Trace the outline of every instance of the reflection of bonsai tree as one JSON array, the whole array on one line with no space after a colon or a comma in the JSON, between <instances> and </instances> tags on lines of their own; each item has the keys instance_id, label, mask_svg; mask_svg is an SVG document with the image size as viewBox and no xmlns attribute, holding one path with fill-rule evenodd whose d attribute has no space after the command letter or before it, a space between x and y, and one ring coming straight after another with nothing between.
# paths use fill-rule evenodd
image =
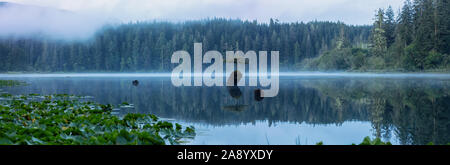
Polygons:
<instances>
[{"instance_id":1,"label":"reflection of bonsai tree","mask_svg":"<svg viewBox=\"0 0 450 165\"><path fill-rule=\"evenodd\" d=\"M242 93L240 89L237 84L242 78L242 73L236 70L237 71L232 72L227 80L226 86L229 93L232 98L237 99L239 99L242 95Z\"/></svg>"},{"instance_id":2,"label":"reflection of bonsai tree","mask_svg":"<svg viewBox=\"0 0 450 165\"><path fill-rule=\"evenodd\" d=\"M239 112L245 110L245 107L246 109L247 105L239 105L238 100L239 102L239 99L242 95L241 89L239 88L237 84L239 83L242 78L242 73L236 70L237 71L232 72L228 78L226 83L226 87L229 94L232 98L236 100L235 105L229 105L223 106L223 109L226 110Z\"/></svg>"}]
</instances>

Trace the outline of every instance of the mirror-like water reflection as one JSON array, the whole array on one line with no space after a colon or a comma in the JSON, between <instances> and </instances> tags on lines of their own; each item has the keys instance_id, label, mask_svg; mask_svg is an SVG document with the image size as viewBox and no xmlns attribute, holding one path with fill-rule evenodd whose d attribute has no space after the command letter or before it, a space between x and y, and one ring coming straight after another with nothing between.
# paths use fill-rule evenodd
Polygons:
<instances>
[{"instance_id":1,"label":"mirror-like water reflection","mask_svg":"<svg viewBox=\"0 0 450 165\"><path fill-rule=\"evenodd\" d=\"M226 87L173 87L169 77L141 77L137 76L129 77L125 76L109 77L72 77L68 76L50 77L22 77L18 76L0 79L15 79L27 82L28 86L5 87L1 90L13 94L26 94L30 93L49 94L70 94L88 96L93 96L95 100L104 103L119 104L123 102L133 103L135 107L117 113L150 113L182 123L196 126L198 136L189 144L314 144L322 140L325 144L343 144L360 143L365 136L379 137L397 144L426 144L431 141L437 144L446 144L450 142L450 79L439 77L390 77L386 78L323 76L304 77L300 76L281 77L279 96L272 98L268 98L258 101L254 99L256 87L240 87L241 96L237 98L232 96Z\"/></svg>"}]
</instances>

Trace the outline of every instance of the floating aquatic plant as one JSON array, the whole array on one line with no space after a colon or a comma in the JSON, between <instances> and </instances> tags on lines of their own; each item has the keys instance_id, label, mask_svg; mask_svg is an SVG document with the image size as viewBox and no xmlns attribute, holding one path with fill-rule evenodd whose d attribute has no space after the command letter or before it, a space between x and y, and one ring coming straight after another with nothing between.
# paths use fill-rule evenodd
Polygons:
<instances>
[{"instance_id":1,"label":"floating aquatic plant","mask_svg":"<svg viewBox=\"0 0 450 165\"><path fill-rule=\"evenodd\" d=\"M155 115L147 114L136 114L130 113L120 117L112 114L113 106L109 104L105 105L96 103L89 101L79 101L83 97L78 97L71 95L60 95L40 96L36 94L13 96L9 94L2 94L0 97L4 98L0 103L0 144L39 145L151 145L178 144L187 139L192 139L195 135L194 127L183 127L181 125L159 120Z\"/></svg>"}]
</instances>

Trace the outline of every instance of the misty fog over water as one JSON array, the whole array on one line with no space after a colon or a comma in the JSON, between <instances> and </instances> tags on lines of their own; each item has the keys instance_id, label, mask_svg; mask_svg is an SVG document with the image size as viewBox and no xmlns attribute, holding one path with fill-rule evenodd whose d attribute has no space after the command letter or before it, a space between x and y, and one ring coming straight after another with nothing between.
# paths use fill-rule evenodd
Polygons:
<instances>
[{"instance_id":1,"label":"misty fog over water","mask_svg":"<svg viewBox=\"0 0 450 165\"><path fill-rule=\"evenodd\" d=\"M281 72L277 74L281 77L319 77L323 78L332 77L344 77L377 78L443 78L445 79L450 78L450 73L362 73L340 72ZM4 74L0 73L0 78L3 77L169 77L173 74L166 72L162 73L43 73L14 73ZM250 73L246 72L246 76L251 76L253 77L258 75L258 73ZM201 74L197 73L192 73L192 75L201 76ZM223 74L224 78L228 76L227 74ZM269 71L268 75L272 74Z\"/></svg>"}]
</instances>

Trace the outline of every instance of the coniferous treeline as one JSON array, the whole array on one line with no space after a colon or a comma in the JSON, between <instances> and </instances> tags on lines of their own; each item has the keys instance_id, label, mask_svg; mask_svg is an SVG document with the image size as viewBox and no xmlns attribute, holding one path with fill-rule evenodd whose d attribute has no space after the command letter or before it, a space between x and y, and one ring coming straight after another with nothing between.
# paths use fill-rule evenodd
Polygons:
<instances>
[{"instance_id":1,"label":"coniferous treeline","mask_svg":"<svg viewBox=\"0 0 450 165\"><path fill-rule=\"evenodd\" d=\"M403 5L396 18L392 7L387 8L386 10L380 9L376 12L374 25L371 34L371 45L369 49L361 49L355 48L350 45L346 47L338 47L331 51L325 53L317 58L306 60L303 63L304 68L312 69L329 70L333 69L342 70L405 70L409 71L428 70L450 70L450 4L449 0L414 0L413 2L406 0Z\"/></svg>"},{"instance_id":2,"label":"coniferous treeline","mask_svg":"<svg viewBox=\"0 0 450 165\"><path fill-rule=\"evenodd\" d=\"M181 50L186 50L193 55L193 43L198 42L203 43L203 51L216 50L223 52L233 50L280 51L280 67L286 69L291 68L306 58L312 58L337 46L339 38L345 37L349 44L363 46L368 43L371 30L371 26L349 26L342 23L324 22L294 23L280 23L272 19L268 24L247 21L219 19L192 21L182 23L150 22L133 23L114 26L106 26L95 35L90 41L78 42L58 41L47 39L19 39L9 38L0 40L0 72L13 71L73 72L94 71L124 72L145 71L170 71L174 65L169 62L174 51Z\"/></svg>"},{"instance_id":3,"label":"coniferous treeline","mask_svg":"<svg viewBox=\"0 0 450 165\"><path fill-rule=\"evenodd\" d=\"M450 7L449 0L406 0L404 5L396 16L391 6L385 10L381 9L376 12L373 26L349 26L341 23L325 22L295 23L282 23L272 20L267 24L237 20L217 19L179 23L155 22L133 23L114 26L106 26L95 35L89 42L62 42L46 39L22 39L6 38L0 39L0 72L12 71L76 72L91 71L127 72L142 71L170 71L174 65L170 63L170 58L173 52L179 50L186 50L193 55L193 43L198 42L203 43L203 51L217 50L223 53L228 50L280 51L280 66L282 70L293 69L318 70L357 70L361 71L380 70L414 71L429 70L450 70Z\"/></svg>"}]
</instances>

